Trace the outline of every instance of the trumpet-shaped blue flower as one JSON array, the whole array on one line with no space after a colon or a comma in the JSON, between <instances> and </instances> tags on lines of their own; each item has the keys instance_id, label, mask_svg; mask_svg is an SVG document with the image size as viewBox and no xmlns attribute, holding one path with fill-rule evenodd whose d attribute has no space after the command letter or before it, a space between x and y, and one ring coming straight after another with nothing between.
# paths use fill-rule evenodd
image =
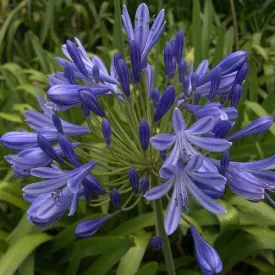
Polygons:
<instances>
[{"instance_id":1,"label":"trumpet-shaped blue flower","mask_svg":"<svg viewBox=\"0 0 275 275\"><path fill-rule=\"evenodd\" d=\"M174 146L170 154L166 159L163 165L166 166L171 164L175 165L178 161L181 155L183 160L186 160L187 157L198 154L198 152L192 145L192 144L202 149L212 152L222 152L226 150L231 146L231 142L223 139L210 137L203 137L198 135L207 133L213 129L214 125L214 119L210 116L201 118L196 122L187 130L185 121L181 112L178 108L175 108L172 119L174 131L175 135L169 134L159 134L151 138L151 143L154 148L160 151L166 150L173 145Z\"/></svg>"},{"instance_id":2,"label":"trumpet-shaped blue flower","mask_svg":"<svg viewBox=\"0 0 275 275\"><path fill-rule=\"evenodd\" d=\"M34 177L44 178L45 180L27 185L23 188L23 192L27 194L35 195L39 195L47 193L53 192L58 189L61 189L67 186L72 193L76 193L80 190L82 182L86 176L96 164L96 161L92 161L73 170L62 170L55 167L45 167L35 168L31 170L31 175L36 176Z\"/></svg>"},{"instance_id":3,"label":"trumpet-shaped blue flower","mask_svg":"<svg viewBox=\"0 0 275 275\"><path fill-rule=\"evenodd\" d=\"M133 28L129 14L126 6L124 4L122 15L122 20L124 27L129 43L134 39L140 47L141 55L141 60L142 68L145 68L147 63L147 58L148 54L152 48L160 38L165 29L166 22L164 22L164 18L165 12L163 8L157 16L151 28L149 28L149 21L150 17L148 8L146 4L142 3L137 9L135 16L135 24L134 28Z\"/></svg>"},{"instance_id":4,"label":"trumpet-shaped blue flower","mask_svg":"<svg viewBox=\"0 0 275 275\"><path fill-rule=\"evenodd\" d=\"M170 235L176 230L180 222L182 210L182 208L187 207L188 197L188 192L196 199L199 204L209 211L216 214L225 214L226 212L224 208L214 200L222 196L225 188L226 178L221 175L217 172L198 172L203 163L203 157L200 155L193 155L187 162L185 166L181 163L177 163L177 165L163 166L160 171L160 176L166 180L165 182L160 184L146 192L145 198L150 201L159 199L169 192L172 187L174 187L172 195L167 210L165 218L165 229L167 234Z\"/></svg>"}]
</instances>

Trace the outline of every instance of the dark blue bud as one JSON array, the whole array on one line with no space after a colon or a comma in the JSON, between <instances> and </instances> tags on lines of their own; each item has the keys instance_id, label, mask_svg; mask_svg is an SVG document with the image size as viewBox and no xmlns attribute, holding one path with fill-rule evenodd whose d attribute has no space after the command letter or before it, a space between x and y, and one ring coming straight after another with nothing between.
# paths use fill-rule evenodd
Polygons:
<instances>
[{"instance_id":1,"label":"dark blue bud","mask_svg":"<svg viewBox=\"0 0 275 275\"><path fill-rule=\"evenodd\" d=\"M248 71L248 63L245 62L242 66L237 73L234 81L234 85L238 84L241 85L242 85L244 81Z\"/></svg>"},{"instance_id":2,"label":"dark blue bud","mask_svg":"<svg viewBox=\"0 0 275 275\"><path fill-rule=\"evenodd\" d=\"M232 128L233 124L231 121L227 120L219 120L215 126L214 125L213 132L216 138L223 138L229 133Z\"/></svg>"},{"instance_id":3,"label":"dark blue bud","mask_svg":"<svg viewBox=\"0 0 275 275\"><path fill-rule=\"evenodd\" d=\"M175 75L177 62L176 61L176 60L173 56L171 67L169 73L169 79L173 79Z\"/></svg>"},{"instance_id":4,"label":"dark blue bud","mask_svg":"<svg viewBox=\"0 0 275 275\"><path fill-rule=\"evenodd\" d=\"M115 189L113 189L110 194L110 199L113 206L117 209L121 209L121 196L119 192L120 191L118 191Z\"/></svg>"},{"instance_id":5,"label":"dark blue bud","mask_svg":"<svg viewBox=\"0 0 275 275\"><path fill-rule=\"evenodd\" d=\"M184 93L187 97L188 94L189 86L189 78L186 76L184 76L182 85Z\"/></svg>"},{"instance_id":6,"label":"dark blue bud","mask_svg":"<svg viewBox=\"0 0 275 275\"><path fill-rule=\"evenodd\" d=\"M210 88L209 96L209 100L211 103L214 99L217 93L218 89L220 85L222 75L222 71L220 67L219 67L214 71L216 72L211 81Z\"/></svg>"},{"instance_id":7,"label":"dark blue bud","mask_svg":"<svg viewBox=\"0 0 275 275\"><path fill-rule=\"evenodd\" d=\"M213 247L207 242L201 236L193 225L191 225L190 229L193 237L194 243L195 253L198 263L199 264L203 274L207 275L214 274L218 274L222 271L223 267L223 265L220 257L218 253L214 247Z\"/></svg>"},{"instance_id":8,"label":"dark blue bud","mask_svg":"<svg viewBox=\"0 0 275 275\"><path fill-rule=\"evenodd\" d=\"M133 76L133 83L135 84L140 82L140 78L141 62L141 53L140 48L136 41L134 40L132 40L130 44L130 56L132 68Z\"/></svg>"},{"instance_id":9,"label":"dark blue bud","mask_svg":"<svg viewBox=\"0 0 275 275\"><path fill-rule=\"evenodd\" d=\"M89 77L88 72L84 64L79 51L75 44L69 40L67 40L66 43L66 47L69 54L74 63L78 69L84 76Z\"/></svg>"},{"instance_id":10,"label":"dark blue bud","mask_svg":"<svg viewBox=\"0 0 275 275\"><path fill-rule=\"evenodd\" d=\"M139 191L139 177L137 172L134 168L130 168L128 172L129 179L131 187L132 187L133 192L137 194Z\"/></svg>"},{"instance_id":11,"label":"dark blue bud","mask_svg":"<svg viewBox=\"0 0 275 275\"><path fill-rule=\"evenodd\" d=\"M199 94L195 94L194 99L194 103L193 101L194 105L198 105L199 100L201 97L201 95Z\"/></svg>"},{"instance_id":12,"label":"dark blue bud","mask_svg":"<svg viewBox=\"0 0 275 275\"><path fill-rule=\"evenodd\" d=\"M176 96L175 88L171 85L167 87L159 101L159 103L158 103L154 117L154 122L156 122L162 118L169 110L173 104L175 100Z\"/></svg>"},{"instance_id":13,"label":"dark blue bud","mask_svg":"<svg viewBox=\"0 0 275 275\"><path fill-rule=\"evenodd\" d=\"M106 193L106 191L98 181L91 175L88 175L84 178L83 183L84 187L91 191L93 193L97 195L101 195Z\"/></svg>"},{"instance_id":14,"label":"dark blue bud","mask_svg":"<svg viewBox=\"0 0 275 275\"><path fill-rule=\"evenodd\" d=\"M160 98L160 93L158 89L156 88L154 88L151 93L151 97L153 101L154 106L156 109Z\"/></svg>"},{"instance_id":15,"label":"dark blue bud","mask_svg":"<svg viewBox=\"0 0 275 275\"><path fill-rule=\"evenodd\" d=\"M220 163L220 173L223 175L225 175L226 172L230 162L230 155L228 151L224 151L226 152L223 152Z\"/></svg>"},{"instance_id":16,"label":"dark blue bud","mask_svg":"<svg viewBox=\"0 0 275 275\"><path fill-rule=\"evenodd\" d=\"M246 136L252 136L260 134L267 131L271 127L274 122L274 118L272 117L262 117L253 121L242 129L238 131L234 134L226 139L229 141L231 141L237 139L242 138Z\"/></svg>"},{"instance_id":17,"label":"dark blue bud","mask_svg":"<svg viewBox=\"0 0 275 275\"><path fill-rule=\"evenodd\" d=\"M170 44L172 48L172 56L175 57L176 56L175 47L175 39L171 39Z\"/></svg>"},{"instance_id":18,"label":"dark blue bud","mask_svg":"<svg viewBox=\"0 0 275 275\"><path fill-rule=\"evenodd\" d=\"M231 93L231 106L233 107L237 107L238 104L240 100L242 92L242 88L240 84L235 84L237 85L233 86Z\"/></svg>"},{"instance_id":19,"label":"dark blue bud","mask_svg":"<svg viewBox=\"0 0 275 275\"><path fill-rule=\"evenodd\" d=\"M72 67L67 64L64 67L64 77L67 78L69 83L72 84L76 84L74 72L72 68Z\"/></svg>"},{"instance_id":20,"label":"dark blue bud","mask_svg":"<svg viewBox=\"0 0 275 275\"><path fill-rule=\"evenodd\" d=\"M147 177L142 177L141 182L141 190L143 195L148 191L149 187L149 178Z\"/></svg>"},{"instance_id":21,"label":"dark blue bud","mask_svg":"<svg viewBox=\"0 0 275 275\"><path fill-rule=\"evenodd\" d=\"M163 150L161 151L160 152L160 153L162 161L165 161L167 153L167 150Z\"/></svg>"},{"instance_id":22,"label":"dark blue bud","mask_svg":"<svg viewBox=\"0 0 275 275\"><path fill-rule=\"evenodd\" d=\"M58 132L58 133L63 134L64 134L63 127L60 119L59 116L58 116L55 114L52 115L52 120L55 127Z\"/></svg>"},{"instance_id":23,"label":"dark blue bud","mask_svg":"<svg viewBox=\"0 0 275 275\"><path fill-rule=\"evenodd\" d=\"M162 245L162 238L159 236L154 236L150 238L149 241L149 242L151 246L154 251L159 251L161 249Z\"/></svg>"},{"instance_id":24,"label":"dark blue bud","mask_svg":"<svg viewBox=\"0 0 275 275\"><path fill-rule=\"evenodd\" d=\"M173 50L171 45L169 44L171 43L167 43L164 50L164 62L165 70L165 74L168 78L169 74L169 73L171 69L173 57Z\"/></svg>"},{"instance_id":25,"label":"dark blue bud","mask_svg":"<svg viewBox=\"0 0 275 275\"><path fill-rule=\"evenodd\" d=\"M224 59L217 65L221 67L223 76L224 75L229 74L240 69L245 62L247 62L247 52L245 51L237 51L233 53L224 58Z\"/></svg>"},{"instance_id":26,"label":"dark blue bud","mask_svg":"<svg viewBox=\"0 0 275 275\"><path fill-rule=\"evenodd\" d=\"M191 77L191 82L192 90L195 91L197 87L198 81L198 76L196 72L194 72Z\"/></svg>"},{"instance_id":27,"label":"dark blue bud","mask_svg":"<svg viewBox=\"0 0 275 275\"><path fill-rule=\"evenodd\" d=\"M86 118L89 118L90 116L90 110L85 106L87 105L81 104L82 113L83 113Z\"/></svg>"},{"instance_id":28,"label":"dark blue bud","mask_svg":"<svg viewBox=\"0 0 275 275\"><path fill-rule=\"evenodd\" d=\"M118 68L118 64L120 59L122 59L121 53L119 51L115 53L114 58L114 66L117 72Z\"/></svg>"},{"instance_id":29,"label":"dark blue bud","mask_svg":"<svg viewBox=\"0 0 275 275\"><path fill-rule=\"evenodd\" d=\"M96 219L92 220L88 220L80 222L77 226L75 230L75 235L79 237L89 237L95 234L99 229L102 226L109 220L110 216L111 215L108 215L101 218Z\"/></svg>"},{"instance_id":30,"label":"dark blue bud","mask_svg":"<svg viewBox=\"0 0 275 275\"><path fill-rule=\"evenodd\" d=\"M150 127L148 123L145 119L143 119L140 121L139 130L139 134L141 145L143 150L146 151L148 148L150 137Z\"/></svg>"},{"instance_id":31,"label":"dark blue bud","mask_svg":"<svg viewBox=\"0 0 275 275\"><path fill-rule=\"evenodd\" d=\"M179 64L179 82L182 83L183 83L185 74L187 69L187 63L185 59L181 58L181 60Z\"/></svg>"},{"instance_id":32,"label":"dark blue bud","mask_svg":"<svg viewBox=\"0 0 275 275\"><path fill-rule=\"evenodd\" d=\"M105 113L104 111L99 104L96 96L91 92L85 89L81 89L80 91L79 89L79 98L82 104L86 106L89 110L102 117L105 117Z\"/></svg>"},{"instance_id":33,"label":"dark blue bud","mask_svg":"<svg viewBox=\"0 0 275 275\"><path fill-rule=\"evenodd\" d=\"M64 154L69 161L76 167L80 167L81 165L76 154L73 146L70 142L66 137L62 135L58 135L58 142Z\"/></svg>"},{"instance_id":34,"label":"dark blue bud","mask_svg":"<svg viewBox=\"0 0 275 275\"><path fill-rule=\"evenodd\" d=\"M118 76L121 86L122 89L126 96L129 97L130 95L130 75L128 67L126 63L123 59L120 59L118 62L117 72Z\"/></svg>"},{"instance_id":35,"label":"dark blue bud","mask_svg":"<svg viewBox=\"0 0 275 275\"><path fill-rule=\"evenodd\" d=\"M92 69L93 76L96 83L99 83L99 79L100 75L99 73L99 69L97 65L94 65Z\"/></svg>"},{"instance_id":36,"label":"dark blue bud","mask_svg":"<svg viewBox=\"0 0 275 275\"><path fill-rule=\"evenodd\" d=\"M111 126L109 121L105 119L105 120L102 121L102 131L106 144L110 146L111 142Z\"/></svg>"},{"instance_id":37,"label":"dark blue bud","mask_svg":"<svg viewBox=\"0 0 275 275\"><path fill-rule=\"evenodd\" d=\"M41 150L49 157L61 163L63 163L63 161L58 155L50 142L43 136L38 134L37 137L37 143Z\"/></svg>"},{"instance_id":38,"label":"dark blue bud","mask_svg":"<svg viewBox=\"0 0 275 275\"><path fill-rule=\"evenodd\" d=\"M184 34L182 30L179 30L176 36L175 41L175 55L174 55L176 59L177 63L180 63L182 57L184 45Z\"/></svg>"}]
</instances>

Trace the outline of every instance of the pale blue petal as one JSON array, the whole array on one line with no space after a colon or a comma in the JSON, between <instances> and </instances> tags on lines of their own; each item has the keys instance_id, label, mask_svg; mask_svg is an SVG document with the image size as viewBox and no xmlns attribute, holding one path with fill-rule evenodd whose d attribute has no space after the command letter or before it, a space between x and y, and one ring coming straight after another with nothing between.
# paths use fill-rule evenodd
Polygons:
<instances>
[{"instance_id":1,"label":"pale blue petal","mask_svg":"<svg viewBox=\"0 0 275 275\"><path fill-rule=\"evenodd\" d=\"M151 138L150 140L152 147L156 149L157 150L162 151L167 149L175 143L176 138L177 137L171 134L158 134Z\"/></svg>"},{"instance_id":2,"label":"pale blue petal","mask_svg":"<svg viewBox=\"0 0 275 275\"><path fill-rule=\"evenodd\" d=\"M210 131L214 128L215 122L213 117L211 116L207 116L202 118L197 121L186 130L185 132L193 135L197 135L206 133Z\"/></svg>"},{"instance_id":3,"label":"pale blue petal","mask_svg":"<svg viewBox=\"0 0 275 275\"><path fill-rule=\"evenodd\" d=\"M175 111L174 109L172 119L174 132L177 133L175 134L180 133L179 132L184 130L186 126L185 120L181 111L177 108L175 108Z\"/></svg>"}]
</instances>

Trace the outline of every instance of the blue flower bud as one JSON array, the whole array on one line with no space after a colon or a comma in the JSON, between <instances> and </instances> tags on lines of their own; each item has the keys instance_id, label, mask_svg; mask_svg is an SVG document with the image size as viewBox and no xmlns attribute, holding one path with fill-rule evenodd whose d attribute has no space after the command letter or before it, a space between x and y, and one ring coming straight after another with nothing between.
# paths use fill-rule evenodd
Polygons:
<instances>
[{"instance_id":1,"label":"blue flower bud","mask_svg":"<svg viewBox=\"0 0 275 275\"><path fill-rule=\"evenodd\" d=\"M192 90L195 91L196 91L197 86L198 82L198 76L196 72L194 72L191 77L191 82Z\"/></svg>"},{"instance_id":2,"label":"blue flower bud","mask_svg":"<svg viewBox=\"0 0 275 275\"><path fill-rule=\"evenodd\" d=\"M159 103L158 103L154 117L154 122L156 122L158 121L166 114L173 104L175 100L176 96L175 88L171 85L167 87L159 101Z\"/></svg>"},{"instance_id":3,"label":"blue flower bud","mask_svg":"<svg viewBox=\"0 0 275 275\"><path fill-rule=\"evenodd\" d=\"M238 104L240 100L242 92L242 88L240 84L237 84L233 86L231 93L231 106L233 107L237 107Z\"/></svg>"},{"instance_id":4,"label":"blue flower bud","mask_svg":"<svg viewBox=\"0 0 275 275\"><path fill-rule=\"evenodd\" d=\"M266 131L271 127L274 122L274 118L272 117L262 117L253 121L242 129L238 131L227 139L229 141L231 141L237 139L242 138L246 136L252 136L260 134Z\"/></svg>"},{"instance_id":5,"label":"blue flower bud","mask_svg":"<svg viewBox=\"0 0 275 275\"><path fill-rule=\"evenodd\" d=\"M105 120L102 121L102 131L106 144L110 146L111 142L111 126L109 121L105 119Z\"/></svg>"},{"instance_id":6,"label":"blue flower bud","mask_svg":"<svg viewBox=\"0 0 275 275\"><path fill-rule=\"evenodd\" d=\"M58 116L55 114L52 115L52 120L55 127L58 132L58 133L63 134L64 134L63 127L60 119L59 116Z\"/></svg>"},{"instance_id":7,"label":"blue flower bud","mask_svg":"<svg viewBox=\"0 0 275 275\"><path fill-rule=\"evenodd\" d=\"M155 88L152 90L151 97L153 101L154 106L156 109L160 98L160 93L158 89L156 88Z\"/></svg>"},{"instance_id":8,"label":"blue flower bud","mask_svg":"<svg viewBox=\"0 0 275 275\"><path fill-rule=\"evenodd\" d=\"M91 175L88 175L84 178L83 183L84 187L91 191L93 193L97 195L101 195L106 193L106 191L96 179Z\"/></svg>"},{"instance_id":9,"label":"blue flower bud","mask_svg":"<svg viewBox=\"0 0 275 275\"><path fill-rule=\"evenodd\" d=\"M149 178L144 176L143 178L142 176L141 183L141 190L143 195L148 191L149 187Z\"/></svg>"},{"instance_id":10,"label":"blue flower bud","mask_svg":"<svg viewBox=\"0 0 275 275\"><path fill-rule=\"evenodd\" d=\"M84 64L78 49L74 43L69 40L67 40L66 43L66 47L69 54L71 58L75 64L78 69L84 76L89 77L88 72Z\"/></svg>"},{"instance_id":11,"label":"blue flower bud","mask_svg":"<svg viewBox=\"0 0 275 275\"><path fill-rule=\"evenodd\" d=\"M113 206L117 209L121 209L121 196L119 192L120 191L118 191L115 189L113 189L110 194L110 199Z\"/></svg>"},{"instance_id":12,"label":"blue flower bud","mask_svg":"<svg viewBox=\"0 0 275 275\"><path fill-rule=\"evenodd\" d=\"M174 55L178 64L180 63L182 57L184 45L184 34L182 30L179 30L176 36L175 41L175 55Z\"/></svg>"},{"instance_id":13,"label":"blue flower bud","mask_svg":"<svg viewBox=\"0 0 275 275\"><path fill-rule=\"evenodd\" d=\"M167 43L164 50L164 62L165 70L165 74L168 78L172 65L173 53L172 45L171 47L170 43Z\"/></svg>"},{"instance_id":14,"label":"blue flower bud","mask_svg":"<svg viewBox=\"0 0 275 275\"><path fill-rule=\"evenodd\" d=\"M213 274L217 274L221 272L223 268L223 265L219 255L215 248L210 245L209 243L204 240L193 225L191 225L190 229L193 237L194 242L195 254L203 274L209 275Z\"/></svg>"},{"instance_id":15,"label":"blue flower bud","mask_svg":"<svg viewBox=\"0 0 275 275\"><path fill-rule=\"evenodd\" d=\"M66 137L62 135L58 135L58 142L64 154L69 161L76 167L82 166L81 165L81 163L80 163L76 154L74 150L74 147Z\"/></svg>"},{"instance_id":16,"label":"blue flower bud","mask_svg":"<svg viewBox=\"0 0 275 275\"><path fill-rule=\"evenodd\" d=\"M238 84L241 85L242 85L244 81L248 71L248 64L245 62L239 70L236 75L236 77L234 81L234 85Z\"/></svg>"},{"instance_id":17,"label":"blue flower bud","mask_svg":"<svg viewBox=\"0 0 275 275\"><path fill-rule=\"evenodd\" d=\"M96 83L99 83L99 79L100 75L99 73L99 69L97 65L94 65L92 69L93 76Z\"/></svg>"},{"instance_id":18,"label":"blue flower bud","mask_svg":"<svg viewBox=\"0 0 275 275\"><path fill-rule=\"evenodd\" d=\"M161 249L162 245L162 238L159 236L154 236L150 238L149 241L149 242L151 246L154 251L159 251Z\"/></svg>"},{"instance_id":19,"label":"blue flower bud","mask_svg":"<svg viewBox=\"0 0 275 275\"><path fill-rule=\"evenodd\" d=\"M175 58L173 56L171 67L169 73L169 79L173 79L175 75L176 67L177 63Z\"/></svg>"},{"instance_id":20,"label":"blue flower bud","mask_svg":"<svg viewBox=\"0 0 275 275\"><path fill-rule=\"evenodd\" d=\"M72 68L72 67L67 64L64 67L64 77L67 78L68 82L71 84L76 84L74 72Z\"/></svg>"},{"instance_id":21,"label":"blue flower bud","mask_svg":"<svg viewBox=\"0 0 275 275\"><path fill-rule=\"evenodd\" d=\"M184 76L182 85L184 94L187 96L188 96L189 84L189 78L186 76Z\"/></svg>"},{"instance_id":22,"label":"blue flower bud","mask_svg":"<svg viewBox=\"0 0 275 275\"><path fill-rule=\"evenodd\" d=\"M181 60L179 64L179 82L182 83L183 83L185 74L187 69L187 63L185 59L181 58Z\"/></svg>"},{"instance_id":23,"label":"blue flower bud","mask_svg":"<svg viewBox=\"0 0 275 275\"><path fill-rule=\"evenodd\" d=\"M215 126L214 125L213 132L216 138L224 138L229 132L232 128L233 124L231 121L227 120L219 120Z\"/></svg>"},{"instance_id":24,"label":"blue flower bud","mask_svg":"<svg viewBox=\"0 0 275 275\"><path fill-rule=\"evenodd\" d=\"M216 71L214 72L216 72L211 81L210 88L209 96L209 100L211 103L214 99L217 93L221 80L222 75L222 71L220 67L218 67Z\"/></svg>"},{"instance_id":25,"label":"blue flower bud","mask_svg":"<svg viewBox=\"0 0 275 275\"><path fill-rule=\"evenodd\" d=\"M163 150L161 151L160 152L160 153L162 161L165 161L167 154L167 150Z\"/></svg>"},{"instance_id":26,"label":"blue flower bud","mask_svg":"<svg viewBox=\"0 0 275 275\"><path fill-rule=\"evenodd\" d=\"M117 72L118 70L118 64L120 59L122 59L121 53L119 52L120 51L116 52L113 59L114 61L114 66Z\"/></svg>"},{"instance_id":27,"label":"blue flower bud","mask_svg":"<svg viewBox=\"0 0 275 275\"><path fill-rule=\"evenodd\" d=\"M129 179L131 187L132 187L133 192L137 194L139 191L139 177L137 172L134 168L130 168L128 172Z\"/></svg>"},{"instance_id":28,"label":"blue flower bud","mask_svg":"<svg viewBox=\"0 0 275 275\"><path fill-rule=\"evenodd\" d=\"M81 89L80 91L79 89L79 98L82 104L86 106L89 110L102 117L105 117L105 113L104 111L99 104L96 96L91 92L85 89Z\"/></svg>"},{"instance_id":29,"label":"blue flower bud","mask_svg":"<svg viewBox=\"0 0 275 275\"><path fill-rule=\"evenodd\" d=\"M126 96L129 97L130 95L130 75L129 70L126 63L123 59L121 59L118 61L117 72L118 76L121 86L122 89Z\"/></svg>"},{"instance_id":30,"label":"blue flower bud","mask_svg":"<svg viewBox=\"0 0 275 275\"><path fill-rule=\"evenodd\" d=\"M87 220L79 223L76 228L75 231L75 235L79 237L89 237L95 234L99 229L102 226L109 220L110 216L111 215L108 215L101 218L96 219L92 220Z\"/></svg>"},{"instance_id":31,"label":"blue flower bud","mask_svg":"<svg viewBox=\"0 0 275 275\"><path fill-rule=\"evenodd\" d=\"M40 148L46 155L55 160L61 163L63 163L63 161L58 155L54 149L51 143L43 136L38 134L37 137L37 143Z\"/></svg>"},{"instance_id":32,"label":"blue flower bud","mask_svg":"<svg viewBox=\"0 0 275 275\"><path fill-rule=\"evenodd\" d=\"M140 82L140 78L141 62L141 53L140 48L136 41L134 40L132 40L130 44L130 56L132 68L133 76L133 83L135 84Z\"/></svg>"},{"instance_id":33,"label":"blue flower bud","mask_svg":"<svg viewBox=\"0 0 275 275\"><path fill-rule=\"evenodd\" d=\"M146 151L148 148L150 137L150 127L148 123L145 119L143 119L140 121L139 130L139 134L141 145L143 150Z\"/></svg>"},{"instance_id":34,"label":"blue flower bud","mask_svg":"<svg viewBox=\"0 0 275 275\"><path fill-rule=\"evenodd\" d=\"M222 155L220 165L220 173L223 175L225 175L227 169L230 162L230 155L228 151L225 151Z\"/></svg>"}]
</instances>

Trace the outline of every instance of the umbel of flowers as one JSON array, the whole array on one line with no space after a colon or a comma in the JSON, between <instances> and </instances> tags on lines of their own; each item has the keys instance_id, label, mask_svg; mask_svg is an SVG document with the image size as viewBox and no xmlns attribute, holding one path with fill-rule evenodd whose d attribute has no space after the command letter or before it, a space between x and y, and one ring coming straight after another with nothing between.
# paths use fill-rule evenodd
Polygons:
<instances>
[{"instance_id":1,"label":"umbel of flowers","mask_svg":"<svg viewBox=\"0 0 275 275\"><path fill-rule=\"evenodd\" d=\"M122 20L129 44L129 54L125 58L117 51L113 57L109 72L99 57L94 56L90 58L79 39L75 38L75 42L69 40L61 47L66 58L56 57L63 70L49 77L49 88L45 101L37 95L38 102L42 112L31 110L25 111L25 120L32 131L14 131L4 134L1 138L2 145L16 152L5 157L17 177L27 177L32 176L38 178L36 182L25 186L22 191L25 199L31 204L28 213L29 220L38 226L49 226L65 214L74 215L78 202L84 198L92 206L111 201L110 214L94 220L87 220L79 223L75 230L75 234L80 237L90 237L114 215L132 208L144 199L155 204L154 211L161 211L159 201L164 195L170 198L164 220L157 220L156 235L150 242L157 251L162 245L168 274L175 274L167 236L173 234L178 227L184 211L189 211L188 202L193 199L202 207L215 214L221 215L227 212L216 200L222 197L227 183L233 192L252 202L258 202L266 198L271 199L267 191L275 188L275 174L271 171L275 166L275 155L263 160L247 163L235 162L230 159L229 150L235 140L249 136L260 134L268 130L274 122L274 117L261 117L239 130L233 128L238 115L237 106L242 93L242 86L248 70L246 51L237 51L224 58L218 65L209 70L209 60L205 60L195 69L192 62L189 66L183 57L184 41L184 34L181 29L166 45L163 50L164 69L163 74L165 81L161 87L153 87L154 71L148 60L148 55L165 30L164 10L160 10L151 27L148 7L143 3L137 9L133 26L126 7L123 7ZM215 274L222 271L222 262L216 250L204 240L195 227L187 221L194 240L195 253L203 274ZM61 119L60 114L79 105L88 126L77 125ZM109 182L99 182L97 176L103 173L111 178ZM162 234L160 227L163 227L167 235ZM123 194L127 194L127 201L123 200ZM78 136L87 136L79 141Z\"/></svg>"}]
</instances>

